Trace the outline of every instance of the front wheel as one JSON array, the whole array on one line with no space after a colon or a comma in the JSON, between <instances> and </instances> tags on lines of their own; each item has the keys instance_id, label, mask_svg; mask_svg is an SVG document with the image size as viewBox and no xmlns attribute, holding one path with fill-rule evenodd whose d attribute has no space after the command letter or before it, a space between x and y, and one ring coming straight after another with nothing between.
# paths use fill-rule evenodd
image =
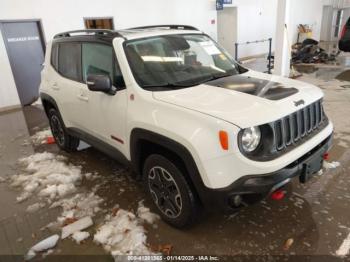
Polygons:
<instances>
[{"instance_id":1,"label":"front wheel","mask_svg":"<svg viewBox=\"0 0 350 262\"><path fill-rule=\"evenodd\" d=\"M175 161L172 161L158 154L155 154L148 157L144 163L143 174L144 181L147 192L148 192L157 208L158 212L165 221L175 227L181 228L193 224L196 220L199 208L198 202L194 193L189 184L185 178L185 174L176 166Z\"/></svg>"}]
</instances>

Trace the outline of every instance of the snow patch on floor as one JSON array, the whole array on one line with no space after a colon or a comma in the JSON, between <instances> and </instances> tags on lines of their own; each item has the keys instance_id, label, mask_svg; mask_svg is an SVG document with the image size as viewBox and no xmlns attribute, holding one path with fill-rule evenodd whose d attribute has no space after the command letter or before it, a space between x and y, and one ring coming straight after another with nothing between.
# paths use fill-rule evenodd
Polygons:
<instances>
[{"instance_id":1,"label":"snow patch on floor","mask_svg":"<svg viewBox=\"0 0 350 262\"><path fill-rule=\"evenodd\" d=\"M102 209L99 206L104 200L100 197L91 192L92 193L79 193L70 198L65 198L57 201L52 204L50 208L61 207L63 210L61 216L58 217L57 220L62 226L68 219L79 219L83 217L89 216L93 217L93 216Z\"/></svg>"},{"instance_id":2,"label":"snow patch on floor","mask_svg":"<svg viewBox=\"0 0 350 262\"><path fill-rule=\"evenodd\" d=\"M72 236L73 240L78 244L79 244L86 239L89 238L90 234L91 233L83 231L79 231L72 234Z\"/></svg>"},{"instance_id":3,"label":"snow patch on floor","mask_svg":"<svg viewBox=\"0 0 350 262\"><path fill-rule=\"evenodd\" d=\"M104 200L93 192L79 192L78 187L83 179L91 179L93 175L87 174L82 174L80 166L68 164L65 157L46 152L41 153L37 153L19 160L19 164L22 172L10 178L11 185L20 189L22 193L17 199L18 202L24 201L32 196L37 196L39 201L27 207L27 212L34 212L48 205L51 208L62 207L62 212L55 221L44 227L57 230L62 230L62 239L70 236L76 243L80 243L91 235L87 232L81 231L93 225L93 219L96 214L101 211L102 204ZM111 214L106 216L102 225L98 228L96 233L93 237L93 241L101 245L114 256L130 254L147 255L154 254L149 248L146 243L147 238L145 229L143 226L145 222L154 226L155 221L159 219L158 215L154 214L140 201L137 209L135 213L124 210L117 207L112 210ZM38 251L32 247L28 253L26 259L31 258L35 256ZM48 240L53 242L57 242L56 237ZM46 250L52 248L54 244L47 246Z\"/></svg>"},{"instance_id":4,"label":"snow patch on floor","mask_svg":"<svg viewBox=\"0 0 350 262\"><path fill-rule=\"evenodd\" d=\"M144 206L143 201L140 201L138 205L137 214L138 217L142 220L150 224L152 224L161 217L158 216L158 215L151 212L150 209Z\"/></svg>"},{"instance_id":5,"label":"snow patch on floor","mask_svg":"<svg viewBox=\"0 0 350 262\"><path fill-rule=\"evenodd\" d=\"M138 208L136 214L119 208L114 208L112 215L107 215L103 224L98 228L97 232L94 236L94 242L102 245L106 251L110 252L112 256L125 255L148 255L155 254L147 247L146 242L147 236L143 224L146 223L154 225L155 221L159 219L159 216L151 212L150 209L144 206L143 201L138 202Z\"/></svg>"},{"instance_id":6,"label":"snow patch on floor","mask_svg":"<svg viewBox=\"0 0 350 262\"><path fill-rule=\"evenodd\" d=\"M328 169L334 169L340 166L340 163L336 161L330 162L324 161L323 164L323 168Z\"/></svg>"},{"instance_id":7,"label":"snow patch on floor","mask_svg":"<svg viewBox=\"0 0 350 262\"><path fill-rule=\"evenodd\" d=\"M26 211L30 213L33 213L37 211L45 206L45 203L37 202L39 203L35 203L27 207Z\"/></svg>"},{"instance_id":8,"label":"snow patch on floor","mask_svg":"<svg viewBox=\"0 0 350 262\"><path fill-rule=\"evenodd\" d=\"M344 257L348 255L349 255L350 247L350 232L347 237L344 240L341 245L336 252L336 255L340 257Z\"/></svg>"},{"instance_id":9,"label":"snow patch on floor","mask_svg":"<svg viewBox=\"0 0 350 262\"><path fill-rule=\"evenodd\" d=\"M81 167L65 164L65 158L61 156L57 156L51 153L43 152L45 153L37 153L19 160L19 164L21 165L23 173L15 176L11 177L11 185L15 187L20 187L23 192L17 199L18 202L22 202L30 197L34 194L44 199L49 203L57 199L59 199L76 192L76 185L80 183L82 179Z\"/></svg>"},{"instance_id":10,"label":"snow patch on floor","mask_svg":"<svg viewBox=\"0 0 350 262\"><path fill-rule=\"evenodd\" d=\"M43 130L36 133L32 136L31 137L31 141L32 141L34 145L40 145L46 143L46 141L48 137L52 137L52 133L50 129L49 128L44 130Z\"/></svg>"},{"instance_id":11,"label":"snow patch on floor","mask_svg":"<svg viewBox=\"0 0 350 262\"><path fill-rule=\"evenodd\" d=\"M70 224L63 227L62 229L62 233L61 238L64 239L69 236L74 234L75 233L85 229L93 225L93 221L92 221L91 217L87 216L87 217L82 218Z\"/></svg>"},{"instance_id":12,"label":"snow patch on floor","mask_svg":"<svg viewBox=\"0 0 350 262\"><path fill-rule=\"evenodd\" d=\"M25 257L25 260L29 260L36 256L36 255L38 252L42 252L50 249L56 246L57 243L59 239L59 235L56 234L56 235L51 236L39 242L35 245L30 248Z\"/></svg>"},{"instance_id":13,"label":"snow patch on floor","mask_svg":"<svg viewBox=\"0 0 350 262\"><path fill-rule=\"evenodd\" d=\"M79 193L77 188L84 176L81 171L81 167L68 164L65 163L66 157L56 155L51 153L43 152L45 153L37 153L19 160L23 173L11 177L11 185L20 188L22 192L16 201L21 202L35 195L39 197L40 202L30 205L27 209L28 212L35 212L49 203L50 208L61 207L63 212L57 219L58 225L63 226L69 218L72 222L72 219L77 220L83 217L89 216L93 217L100 209L99 205L103 202L103 199L93 193Z\"/></svg>"},{"instance_id":14,"label":"snow patch on floor","mask_svg":"<svg viewBox=\"0 0 350 262\"><path fill-rule=\"evenodd\" d=\"M145 221L134 214L128 211L120 209L113 215L106 215L104 223L101 227L100 226L97 232L94 236L94 242L102 245L106 251L110 252L112 256L125 255L149 255L154 254L149 249L146 244L146 239L147 239L144 227L142 225L142 221Z\"/></svg>"}]
</instances>

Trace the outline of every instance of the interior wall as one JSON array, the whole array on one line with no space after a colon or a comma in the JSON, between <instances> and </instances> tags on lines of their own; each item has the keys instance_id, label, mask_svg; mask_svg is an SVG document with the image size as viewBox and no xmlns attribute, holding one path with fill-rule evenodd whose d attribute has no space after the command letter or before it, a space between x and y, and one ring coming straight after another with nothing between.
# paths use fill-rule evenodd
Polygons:
<instances>
[{"instance_id":1,"label":"interior wall","mask_svg":"<svg viewBox=\"0 0 350 262\"><path fill-rule=\"evenodd\" d=\"M217 40L220 45L232 56L235 57L235 48L234 44L237 40L237 8L235 7L227 7L223 10L219 12L218 11L217 18Z\"/></svg>"},{"instance_id":2,"label":"interior wall","mask_svg":"<svg viewBox=\"0 0 350 262\"><path fill-rule=\"evenodd\" d=\"M313 32L312 37L317 40L320 41L322 19L323 7L323 1L319 0L291 0L290 17L290 23L288 29L288 34L292 44L294 44L297 40L298 33L297 30L299 24L308 24L312 26Z\"/></svg>"},{"instance_id":3,"label":"interior wall","mask_svg":"<svg viewBox=\"0 0 350 262\"><path fill-rule=\"evenodd\" d=\"M10 107L21 104L20 103L20 102L13 76L12 77L12 72L6 51L4 42L2 36L1 32L0 34L0 89L0 109Z\"/></svg>"},{"instance_id":4,"label":"interior wall","mask_svg":"<svg viewBox=\"0 0 350 262\"><path fill-rule=\"evenodd\" d=\"M245 42L271 38L275 38L277 7L277 0L234 0L232 6L237 6L237 41L241 43ZM263 43L239 46L238 58L240 58L265 54L268 52L268 42ZM273 40L273 51L275 45Z\"/></svg>"},{"instance_id":5,"label":"interior wall","mask_svg":"<svg viewBox=\"0 0 350 262\"><path fill-rule=\"evenodd\" d=\"M333 16L333 7L329 5L325 5L324 7L323 5L322 19L321 23L320 40L325 41L330 41L331 39L332 24Z\"/></svg>"}]
</instances>

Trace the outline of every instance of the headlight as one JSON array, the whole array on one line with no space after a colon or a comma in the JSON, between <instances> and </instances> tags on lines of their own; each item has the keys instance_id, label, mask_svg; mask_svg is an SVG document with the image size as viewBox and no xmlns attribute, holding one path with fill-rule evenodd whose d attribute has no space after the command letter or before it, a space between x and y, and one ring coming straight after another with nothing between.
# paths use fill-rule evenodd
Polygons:
<instances>
[{"instance_id":1,"label":"headlight","mask_svg":"<svg viewBox=\"0 0 350 262\"><path fill-rule=\"evenodd\" d=\"M252 152L257 148L259 144L261 139L261 135L260 128L258 127L251 127L243 130L243 133L241 138L242 146L243 150L248 153Z\"/></svg>"}]
</instances>

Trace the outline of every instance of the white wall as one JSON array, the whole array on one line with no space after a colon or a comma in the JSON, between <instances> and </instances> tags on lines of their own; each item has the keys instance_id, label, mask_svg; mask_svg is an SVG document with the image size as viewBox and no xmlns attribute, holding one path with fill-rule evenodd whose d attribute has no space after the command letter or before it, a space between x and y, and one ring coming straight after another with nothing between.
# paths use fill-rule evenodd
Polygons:
<instances>
[{"instance_id":1,"label":"white wall","mask_svg":"<svg viewBox=\"0 0 350 262\"><path fill-rule=\"evenodd\" d=\"M233 0L233 6L237 6L237 15L238 13L237 22L238 26L237 31L237 39L239 43L257 40L270 38L270 37L274 38L275 36L276 21L277 7L277 0ZM268 52L268 42L264 43L239 46L239 57L244 57L257 55L264 54ZM273 50L274 48L274 42L273 44Z\"/></svg>"},{"instance_id":2,"label":"white wall","mask_svg":"<svg viewBox=\"0 0 350 262\"><path fill-rule=\"evenodd\" d=\"M291 0L290 17L290 24L288 30L289 37L291 40L291 45L297 41L297 28L299 24L307 24L312 25L313 33L313 38L320 41L321 28L322 20L323 4L323 0Z\"/></svg>"},{"instance_id":3,"label":"white wall","mask_svg":"<svg viewBox=\"0 0 350 262\"><path fill-rule=\"evenodd\" d=\"M76 0L61 0L57 1L37 0L0 0L0 19L12 19L41 18L42 20L45 33L47 39L51 39L58 32L75 29L84 29L83 17L89 17L110 16L114 17L115 30L129 27L146 25L151 24L168 24L170 23L189 24L196 26L210 35L216 36L216 26L210 23L211 19L216 19L215 1L211 0L193 0L189 1L185 0L168 1L164 0L137 0L130 2L123 0L102 0L98 1Z\"/></svg>"}]
</instances>

